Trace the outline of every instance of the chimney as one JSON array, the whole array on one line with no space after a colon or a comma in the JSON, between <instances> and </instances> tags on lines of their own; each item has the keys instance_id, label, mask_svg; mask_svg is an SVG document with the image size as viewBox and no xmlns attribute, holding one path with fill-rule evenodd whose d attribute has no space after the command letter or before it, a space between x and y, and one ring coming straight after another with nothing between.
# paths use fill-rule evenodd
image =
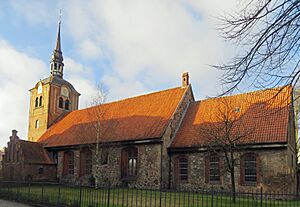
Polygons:
<instances>
[{"instance_id":1,"label":"chimney","mask_svg":"<svg viewBox=\"0 0 300 207\"><path fill-rule=\"evenodd\" d=\"M182 75L182 87L187 87L189 84L189 76L188 72L184 72Z\"/></svg>"}]
</instances>

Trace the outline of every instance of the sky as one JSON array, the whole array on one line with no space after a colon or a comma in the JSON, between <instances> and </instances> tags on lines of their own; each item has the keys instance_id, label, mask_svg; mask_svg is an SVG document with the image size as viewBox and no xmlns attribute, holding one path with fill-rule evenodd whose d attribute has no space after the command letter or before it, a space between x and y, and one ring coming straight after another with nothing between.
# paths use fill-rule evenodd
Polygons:
<instances>
[{"instance_id":1,"label":"sky","mask_svg":"<svg viewBox=\"0 0 300 207\"><path fill-rule=\"evenodd\" d=\"M234 48L222 39L218 29L218 18L225 13L233 13L239 6L237 0L228 0L224 1L214 0L101 0L50 0L46 1L32 0L22 0L8 1L0 0L0 143L0 147L6 146L12 129L18 129L20 138L27 139L27 135L30 94L28 90L33 87L40 80L50 75L50 57L54 48L57 34L58 19L61 9L62 13L61 37L64 60L64 78L72 84L80 94L80 108L87 107L96 93L98 84L103 85L108 92L107 101L111 101L180 86L182 72L188 71L190 75L190 81L197 100L210 96L214 96L221 92L220 78L222 74L209 65L222 63L232 56Z\"/></svg>"}]
</instances>

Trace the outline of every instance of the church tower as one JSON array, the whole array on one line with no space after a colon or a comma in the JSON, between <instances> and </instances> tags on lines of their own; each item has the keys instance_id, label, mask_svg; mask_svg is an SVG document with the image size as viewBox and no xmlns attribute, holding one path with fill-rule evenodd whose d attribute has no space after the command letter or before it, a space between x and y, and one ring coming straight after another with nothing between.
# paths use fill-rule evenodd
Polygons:
<instances>
[{"instance_id":1,"label":"church tower","mask_svg":"<svg viewBox=\"0 0 300 207\"><path fill-rule=\"evenodd\" d=\"M30 102L29 117L28 140L31 141L37 141L42 134L53 124L59 119L67 113L74 110L78 110L78 103L80 94L76 91L72 84L67 81L63 78L63 70L64 68L63 57L61 49L61 39L60 35L61 31L61 21L59 21L58 26L58 30L55 48L51 57L50 66L50 76L42 80L38 81L32 89L30 89Z\"/></svg>"}]
</instances>

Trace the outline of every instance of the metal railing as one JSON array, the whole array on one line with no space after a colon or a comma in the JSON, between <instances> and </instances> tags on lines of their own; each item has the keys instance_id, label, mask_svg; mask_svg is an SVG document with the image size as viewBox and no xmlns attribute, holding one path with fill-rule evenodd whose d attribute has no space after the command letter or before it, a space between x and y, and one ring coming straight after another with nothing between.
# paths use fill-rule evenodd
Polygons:
<instances>
[{"instance_id":1,"label":"metal railing","mask_svg":"<svg viewBox=\"0 0 300 207\"><path fill-rule=\"evenodd\" d=\"M167 190L139 189L126 188L105 186L96 189L87 187L71 185L64 185L57 183L12 182L0 182L0 199L14 200L26 203L43 204L53 206L84 207L106 207L110 206L117 207L177 207L261 207L289 207L300 206L300 200L296 195L287 193L264 193L262 189L257 192L236 192L236 202L232 202L232 192L216 191L212 189L208 191L189 191Z\"/></svg>"}]
</instances>

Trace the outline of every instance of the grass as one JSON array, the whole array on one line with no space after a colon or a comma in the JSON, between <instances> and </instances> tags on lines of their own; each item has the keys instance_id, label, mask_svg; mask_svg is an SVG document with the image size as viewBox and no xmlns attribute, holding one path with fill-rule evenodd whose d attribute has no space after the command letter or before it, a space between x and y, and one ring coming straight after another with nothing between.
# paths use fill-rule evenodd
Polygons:
<instances>
[{"instance_id":1,"label":"grass","mask_svg":"<svg viewBox=\"0 0 300 207\"><path fill-rule=\"evenodd\" d=\"M198 206L203 207L221 207L225 206L240 207L256 207L261 206L260 194L247 194L238 196L236 203L232 203L229 194L222 193L214 194L210 192L206 193L181 192L167 191L163 192L151 190L142 190L123 188L113 188L108 193L108 189L78 188L54 185L33 185L31 186L24 186L5 188L0 188L0 197L4 198L36 203L45 203L53 205L61 204L76 207L89 207L108 206L108 199L109 201L109 206L116 207L127 206L134 207L153 207L157 206L170 207L194 207ZM291 200L282 195L271 194L269 197L263 199L262 204L263 207L285 207L300 206L300 201ZM275 196L282 199L274 199Z\"/></svg>"}]
</instances>

